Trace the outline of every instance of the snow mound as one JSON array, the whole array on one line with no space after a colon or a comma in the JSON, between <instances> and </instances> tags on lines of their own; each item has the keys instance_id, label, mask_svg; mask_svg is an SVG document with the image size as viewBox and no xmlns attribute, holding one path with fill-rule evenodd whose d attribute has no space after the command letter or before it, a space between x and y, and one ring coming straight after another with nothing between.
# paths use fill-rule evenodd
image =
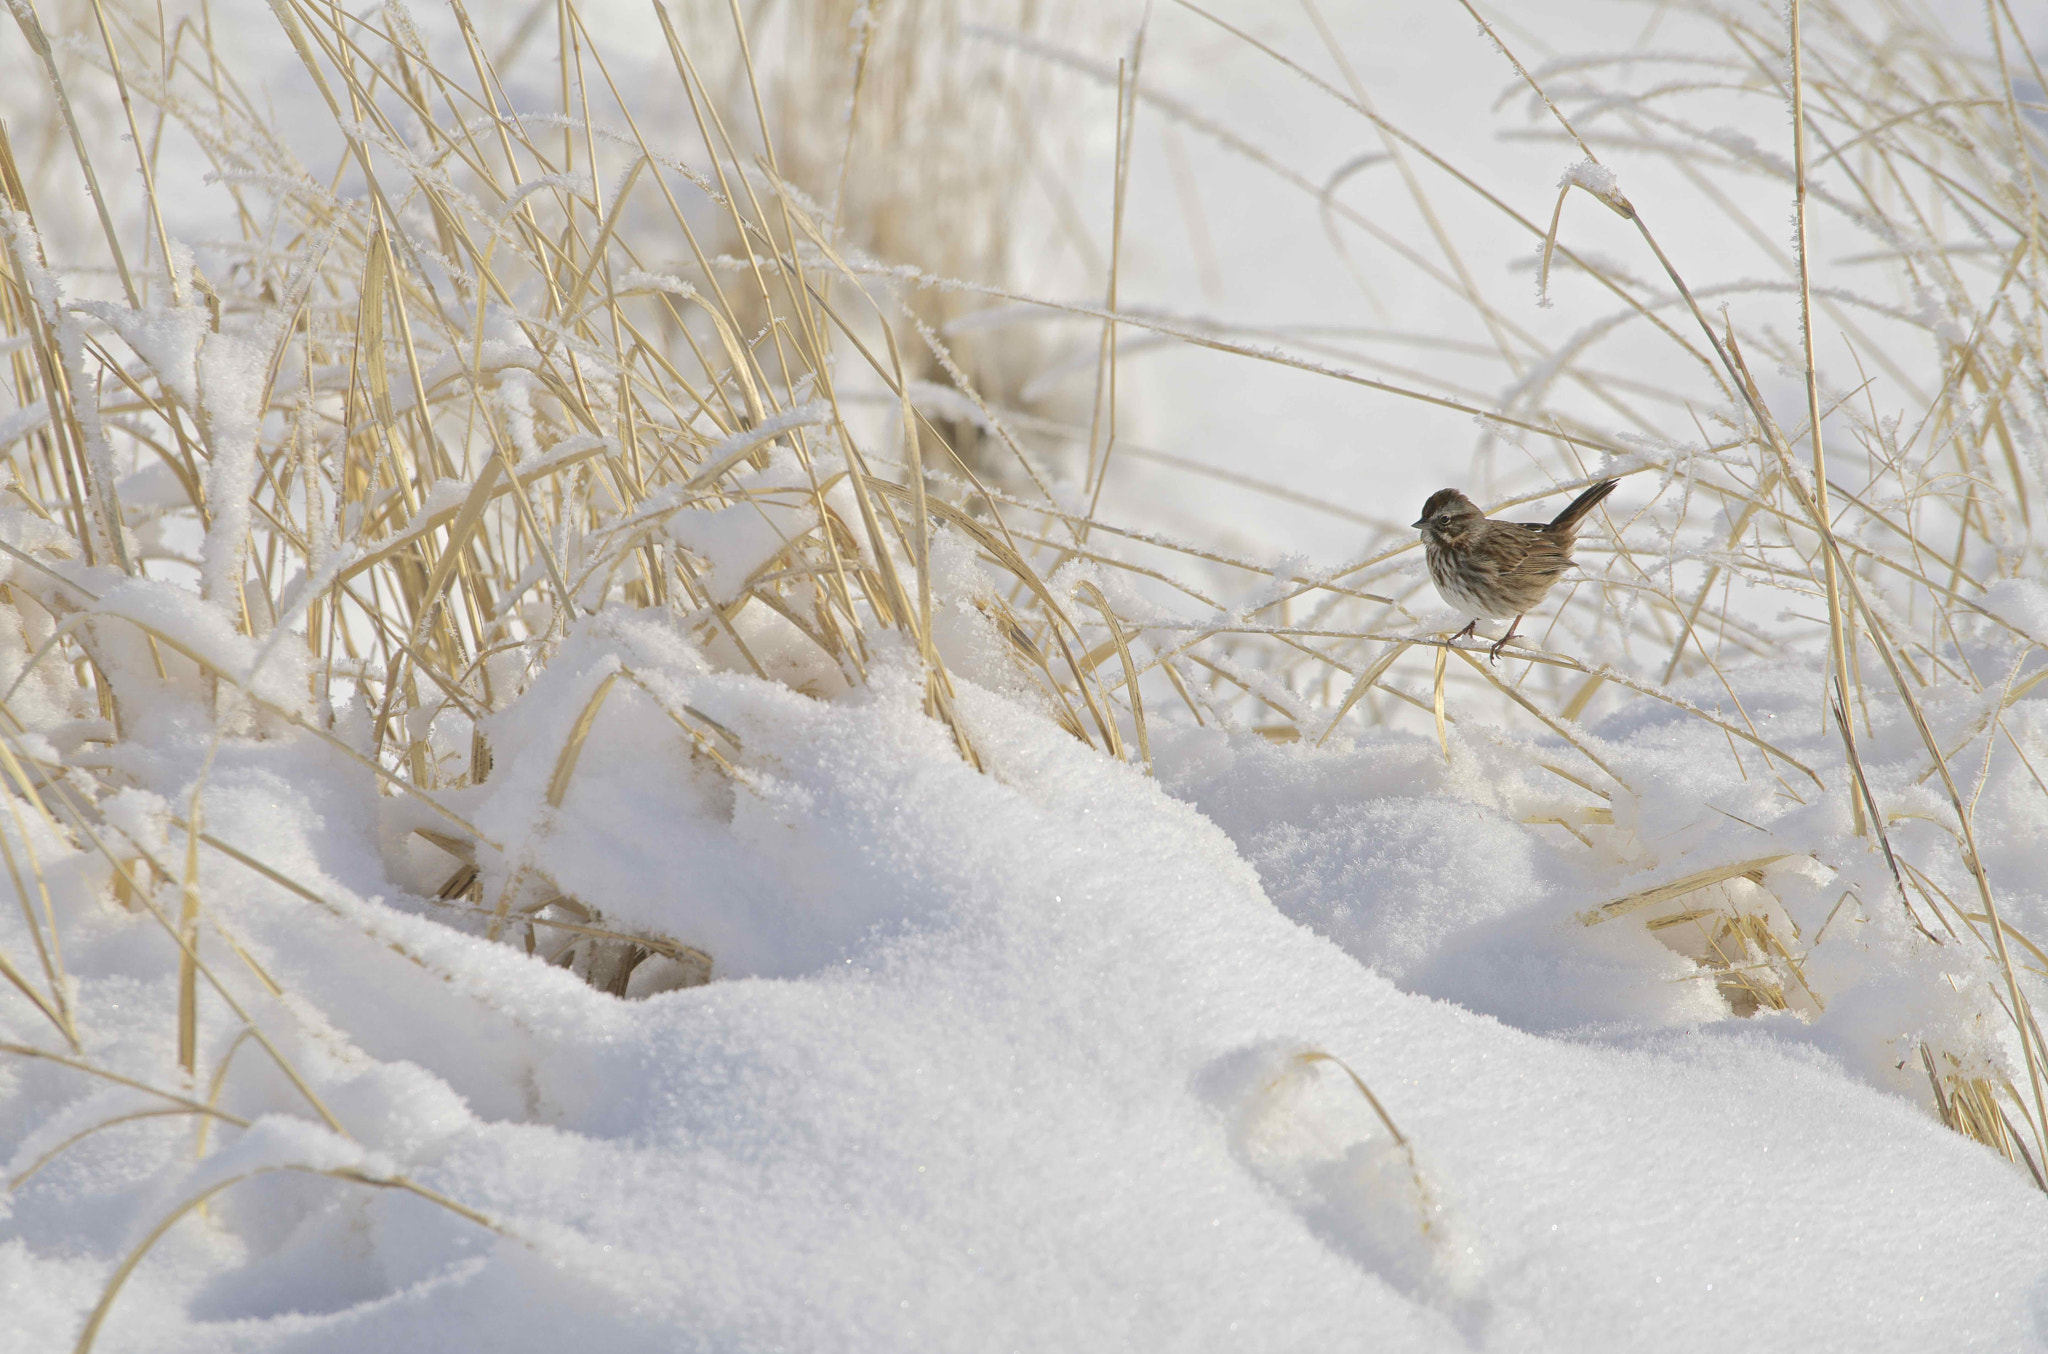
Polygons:
<instances>
[{"instance_id":1,"label":"snow mound","mask_svg":"<svg viewBox=\"0 0 2048 1354\"><path fill-rule=\"evenodd\" d=\"M964 687L959 706L990 772L977 775L925 713L912 664L830 704L708 667L661 623L611 621L580 634L502 723L499 772L467 800L488 900L526 865L606 915L712 951L721 981L623 1002L513 948L461 933L388 874L405 811L352 762L302 733L227 742L204 794L210 833L300 883L296 893L211 850L200 874L207 912L283 990L272 996L210 933L203 956L336 1120L327 1128L218 1001L202 1002L201 1067L226 1067L210 1154L195 1163L192 1116L116 1119L166 1102L47 1062L10 1062L1 1121L14 1176L87 1128L9 1197L0 1252L15 1349L62 1347L121 1260L159 1219L210 1186L239 1177L158 1241L106 1314L99 1350L367 1350L1086 1348L1394 1348L1717 1349L1755 1338L1875 1348L2034 1346L2048 1204L2009 1165L1767 1025L1727 1023L1579 1042L1540 1037L1394 983L1457 968L1449 932L1554 901L1541 880L1551 866L1497 815L1430 788L1413 745L1290 756L1191 732L1181 761L1243 766L1224 828L1285 784L1315 841L1265 829L1253 854L1282 880L1275 900L1219 823L1007 698ZM87 1056L168 1091L176 972L155 920L77 895L66 905L65 944ZM606 672L632 672L602 704L558 806L545 788L565 731ZM739 751L733 775L711 769L665 706L719 727ZM1345 916L1326 899L1380 881L1416 913ZM176 805L204 750L170 745L149 797ZM1392 780L1424 782L1406 802L1356 793L1374 763ZM8 1039L49 1041L8 1005ZM21 922L9 912L0 945L22 953ZM1346 949L1387 956L1376 973Z\"/></svg>"}]
</instances>

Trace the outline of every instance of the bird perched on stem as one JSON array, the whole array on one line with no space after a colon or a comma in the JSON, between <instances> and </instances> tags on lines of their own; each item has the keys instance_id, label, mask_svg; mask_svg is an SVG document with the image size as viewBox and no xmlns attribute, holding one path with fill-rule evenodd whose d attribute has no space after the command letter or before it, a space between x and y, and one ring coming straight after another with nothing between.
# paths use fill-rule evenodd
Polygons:
<instances>
[{"instance_id":1,"label":"bird perched on stem","mask_svg":"<svg viewBox=\"0 0 2048 1354\"><path fill-rule=\"evenodd\" d=\"M1503 647L1513 638L1523 616L1536 606L1572 564L1571 551L1581 521L1613 491L1618 481L1605 478L1585 490L1548 524L1490 520L1471 500L1454 488L1441 489L1430 496L1413 526L1420 529L1432 581L1444 602L1474 618L1454 639L1474 635L1478 618L1514 618L1506 635L1492 645L1488 658L1496 662Z\"/></svg>"}]
</instances>

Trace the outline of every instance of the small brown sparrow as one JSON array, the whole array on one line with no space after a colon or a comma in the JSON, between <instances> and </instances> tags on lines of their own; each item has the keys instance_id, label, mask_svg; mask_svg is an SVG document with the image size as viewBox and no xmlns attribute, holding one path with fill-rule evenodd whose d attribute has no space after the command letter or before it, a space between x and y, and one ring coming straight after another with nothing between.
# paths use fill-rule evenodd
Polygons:
<instances>
[{"instance_id":1,"label":"small brown sparrow","mask_svg":"<svg viewBox=\"0 0 2048 1354\"><path fill-rule=\"evenodd\" d=\"M1420 529L1432 581L1446 604L1475 618L1455 638L1474 635L1478 618L1514 618L1509 630L1490 650L1490 661L1496 661L1503 647L1513 638L1523 616L1537 605L1573 563L1570 554L1580 522L1613 491L1618 481L1607 478L1587 488L1548 524L1489 520L1463 493L1449 487L1431 494L1414 526Z\"/></svg>"}]
</instances>

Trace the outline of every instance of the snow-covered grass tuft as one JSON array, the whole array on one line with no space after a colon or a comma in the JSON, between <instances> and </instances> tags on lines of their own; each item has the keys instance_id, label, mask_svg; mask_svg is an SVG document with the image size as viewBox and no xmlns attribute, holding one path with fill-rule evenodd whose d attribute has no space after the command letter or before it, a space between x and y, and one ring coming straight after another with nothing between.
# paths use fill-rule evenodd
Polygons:
<instances>
[{"instance_id":1,"label":"snow-covered grass tuft","mask_svg":"<svg viewBox=\"0 0 2048 1354\"><path fill-rule=\"evenodd\" d=\"M2002 3L1980 52L1903 5L1657 6L1637 47L1613 51L1461 7L1459 70L1494 82L1485 143L1379 99L1346 15L930 6L347 8L158 6L16 4L7 78L43 102L0 131L0 893L0 1143L9 1177L0 1273L37 1348L474 1348L925 1347L1203 1345L1240 1317L1275 1349L1384 1329L1426 1346L1722 1345L1755 1332L1711 1292L1642 1299L1671 1272L1773 1291L1770 1329L1830 1338L1901 1295L1914 1259L1865 1250L1900 1227L1989 1266L1909 1319L2027 1323L2024 1236L2048 1191L2048 767L2048 359L2039 69ZM1582 531L1579 565L1494 663L1431 592L1410 527L1416 486L1459 478L1491 512L1538 518L1601 477L1623 482ZM1645 1141L1706 1158L1730 1137L1789 1144L1740 1198L1644 1160ZM1279 389L1250 446L1199 434L1204 400ZM1475 437L1469 471L1372 443L1371 421L1428 417L1430 447ZM1827 1210L1869 1171L1915 1183L1910 1215ZM1808 1306L1796 1227L1827 1229L1842 1301ZM1315 400L1340 398L1377 459L1346 481ZM1314 298L1357 295L1370 323L1296 316ZM1690 1219L1667 1265L1642 1240L1668 1217Z\"/></svg>"}]
</instances>

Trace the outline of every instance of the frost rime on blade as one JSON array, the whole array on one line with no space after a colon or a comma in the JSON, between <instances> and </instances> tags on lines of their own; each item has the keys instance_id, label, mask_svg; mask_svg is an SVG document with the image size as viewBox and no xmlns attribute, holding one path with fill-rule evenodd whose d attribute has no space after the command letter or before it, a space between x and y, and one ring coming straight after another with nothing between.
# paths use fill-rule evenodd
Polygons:
<instances>
[{"instance_id":1,"label":"frost rime on blade","mask_svg":"<svg viewBox=\"0 0 2048 1354\"><path fill-rule=\"evenodd\" d=\"M1609 167L1587 158L1571 166L1561 177L1557 186L1561 189L1571 186L1578 186L1600 198L1607 199L1612 197L1618 192L1618 182L1615 174Z\"/></svg>"},{"instance_id":2,"label":"frost rime on blade","mask_svg":"<svg viewBox=\"0 0 2048 1354\"><path fill-rule=\"evenodd\" d=\"M257 345L231 335L209 334L200 349L197 364L200 425L210 457L205 490L214 514L201 550L202 595L238 615L240 605L237 586L250 528L250 503L257 479L257 443L261 425L267 369L266 353Z\"/></svg>"}]
</instances>

